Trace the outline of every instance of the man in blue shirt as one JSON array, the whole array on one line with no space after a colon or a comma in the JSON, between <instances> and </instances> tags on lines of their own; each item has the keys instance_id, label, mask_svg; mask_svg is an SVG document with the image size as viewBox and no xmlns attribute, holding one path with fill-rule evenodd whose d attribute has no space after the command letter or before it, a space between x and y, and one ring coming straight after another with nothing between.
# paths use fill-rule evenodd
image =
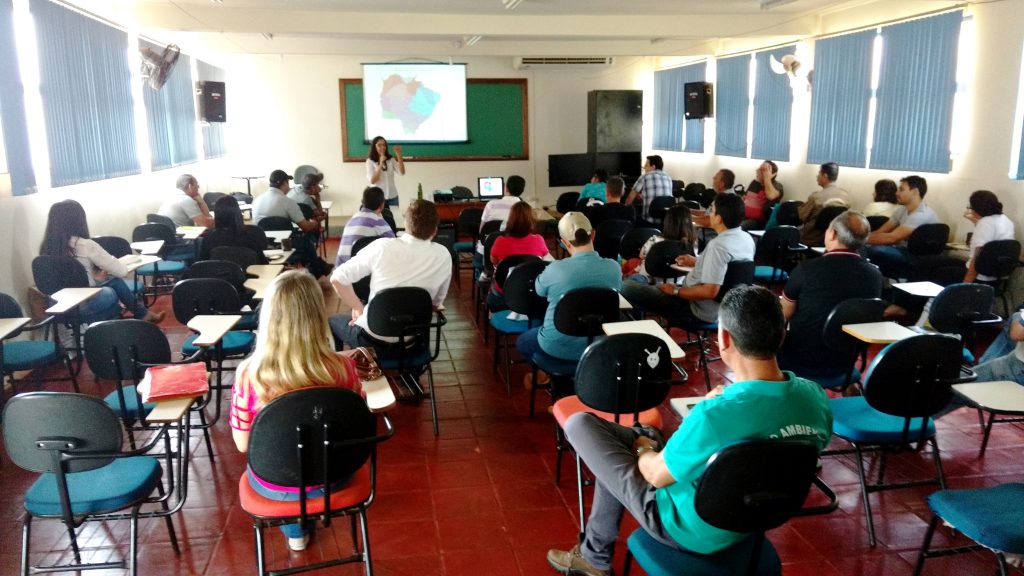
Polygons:
<instances>
[{"instance_id":1,"label":"man in blue shirt","mask_svg":"<svg viewBox=\"0 0 1024 576\"><path fill-rule=\"evenodd\" d=\"M559 573L589 576L608 576L622 516L627 509L652 537L665 545L702 554L711 554L741 541L746 535L707 525L694 508L696 486L709 458L727 445L743 440L761 438L792 438L810 441L822 450L831 437L832 419L827 397L817 384L780 370L774 358L785 334L785 321L777 297L764 287L745 286L732 289L721 302L719 344L723 361L735 372L735 383L721 391L712 391L706 400L696 405L664 447L638 429L620 426L583 411L570 417L565 426L566 436L595 477L595 494L583 542L568 550L549 550L547 560Z\"/></svg>"},{"instance_id":2,"label":"man in blue shirt","mask_svg":"<svg viewBox=\"0 0 1024 576\"><path fill-rule=\"evenodd\" d=\"M621 286L621 269L616 261L603 258L594 250L593 243L594 234L589 220L581 212L569 212L558 222L559 237L571 257L551 263L536 279L536 294L548 298L549 304L542 326L523 333L517 339L517 349L526 358L530 358L540 350L559 359L578 360L587 346L587 338L562 334L554 326L555 307L563 295L571 290L582 288L608 288L618 291Z\"/></svg>"}]
</instances>

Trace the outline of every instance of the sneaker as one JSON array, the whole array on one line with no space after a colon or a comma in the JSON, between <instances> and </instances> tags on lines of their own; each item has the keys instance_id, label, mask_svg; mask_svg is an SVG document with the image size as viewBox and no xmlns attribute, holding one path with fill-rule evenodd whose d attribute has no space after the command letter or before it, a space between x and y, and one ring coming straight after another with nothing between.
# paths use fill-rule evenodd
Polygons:
<instances>
[{"instance_id":1,"label":"sneaker","mask_svg":"<svg viewBox=\"0 0 1024 576\"><path fill-rule=\"evenodd\" d=\"M148 311L146 315L143 320L154 324L158 324L162 322L166 315L165 311L156 312Z\"/></svg>"},{"instance_id":2,"label":"sneaker","mask_svg":"<svg viewBox=\"0 0 1024 576\"><path fill-rule=\"evenodd\" d=\"M306 534L300 537L288 537L288 545L291 551L304 551L306 548L309 541L309 536L310 535Z\"/></svg>"},{"instance_id":3,"label":"sneaker","mask_svg":"<svg viewBox=\"0 0 1024 576\"><path fill-rule=\"evenodd\" d=\"M570 550L566 551L552 549L548 551L547 558L549 565L559 573L568 575L591 576L611 576L611 570L602 570L594 567L582 557L578 544Z\"/></svg>"}]
</instances>

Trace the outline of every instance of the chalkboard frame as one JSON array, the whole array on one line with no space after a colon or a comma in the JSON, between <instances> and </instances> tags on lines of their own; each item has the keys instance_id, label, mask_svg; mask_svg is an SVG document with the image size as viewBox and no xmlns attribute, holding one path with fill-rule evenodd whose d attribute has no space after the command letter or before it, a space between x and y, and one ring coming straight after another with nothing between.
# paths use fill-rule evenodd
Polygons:
<instances>
[{"instance_id":1,"label":"chalkboard frame","mask_svg":"<svg viewBox=\"0 0 1024 576\"><path fill-rule=\"evenodd\" d=\"M417 153L412 155L406 154L407 161L485 161L508 160L529 160L529 135L527 78L472 78L467 80L467 94L471 91L474 85L510 84L518 86L522 105L522 131L521 154L484 154L462 155L444 155L445 150L454 144L431 143L403 145L408 149L411 145L417 148L423 147L437 151L434 153ZM339 79L339 93L341 128L342 154L344 162L365 162L369 143L366 141L366 149L350 150L348 138L349 130L349 108L346 104L346 90L349 85L362 85L362 79ZM472 141L472 115L469 120L470 137ZM352 109L361 108L361 102ZM466 113L472 114L471 110Z\"/></svg>"}]
</instances>

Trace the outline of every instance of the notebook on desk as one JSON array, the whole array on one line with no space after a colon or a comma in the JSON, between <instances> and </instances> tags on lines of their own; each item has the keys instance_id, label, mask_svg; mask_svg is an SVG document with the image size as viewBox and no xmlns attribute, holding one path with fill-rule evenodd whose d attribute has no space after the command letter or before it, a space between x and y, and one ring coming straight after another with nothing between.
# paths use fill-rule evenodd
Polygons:
<instances>
[{"instance_id":1,"label":"notebook on desk","mask_svg":"<svg viewBox=\"0 0 1024 576\"><path fill-rule=\"evenodd\" d=\"M208 377L204 363L197 363L157 366L148 368L143 379L139 384L137 390L144 403L183 398L201 396L209 390Z\"/></svg>"}]
</instances>

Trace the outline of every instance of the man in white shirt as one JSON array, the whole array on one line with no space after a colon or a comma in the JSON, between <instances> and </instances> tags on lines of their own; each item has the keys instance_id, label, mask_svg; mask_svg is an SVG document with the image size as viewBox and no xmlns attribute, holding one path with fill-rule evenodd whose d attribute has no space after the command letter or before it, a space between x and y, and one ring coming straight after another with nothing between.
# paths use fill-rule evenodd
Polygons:
<instances>
[{"instance_id":1,"label":"man in white shirt","mask_svg":"<svg viewBox=\"0 0 1024 576\"><path fill-rule=\"evenodd\" d=\"M452 272L451 253L442 245L432 241L437 232L439 220L436 208L432 202L420 199L412 202L405 215L406 233L400 237L379 239L368 245L356 255L338 267L331 276L331 283L342 301L351 308L351 313L332 316L329 323L336 340L342 342L350 347L369 346L392 340L372 333L368 327L364 306L353 290L354 283L370 275L370 293L366 308L373 307L374 296L383 289L401 286L423 287L430 295L435 308L440 309L447 294Z\"/></svg>"},{"instance_id":2,"label":"man in white shirt","mask_svg":"<svg viewBox=\"0 0 1024 576\"><path fill-rule=\"evenodd\" d=\"M517 175L513 175L508 178L505 187L504 194L500 199L488 201L485 206L481 218L481 226L485 223L492 220L498 220L505 222L512 207L516 204L522 201L521 196L525 189L525 179Z\"/></svg>"},{"instance_id":3,"label":"man in white shirt","mask_svg":"<svg viewBox=\"0 0 1024 576\"><path fill-rule=\"evenodd\" d=\"M157 214L170 218L177 226L200 226L208 228L212 228L214 224L214 219L202 197L199 193L199 183L193 175L183 174L176 180L176 187L180 193L164 202L160 207Z\"/></svg>"}]
</instances>

